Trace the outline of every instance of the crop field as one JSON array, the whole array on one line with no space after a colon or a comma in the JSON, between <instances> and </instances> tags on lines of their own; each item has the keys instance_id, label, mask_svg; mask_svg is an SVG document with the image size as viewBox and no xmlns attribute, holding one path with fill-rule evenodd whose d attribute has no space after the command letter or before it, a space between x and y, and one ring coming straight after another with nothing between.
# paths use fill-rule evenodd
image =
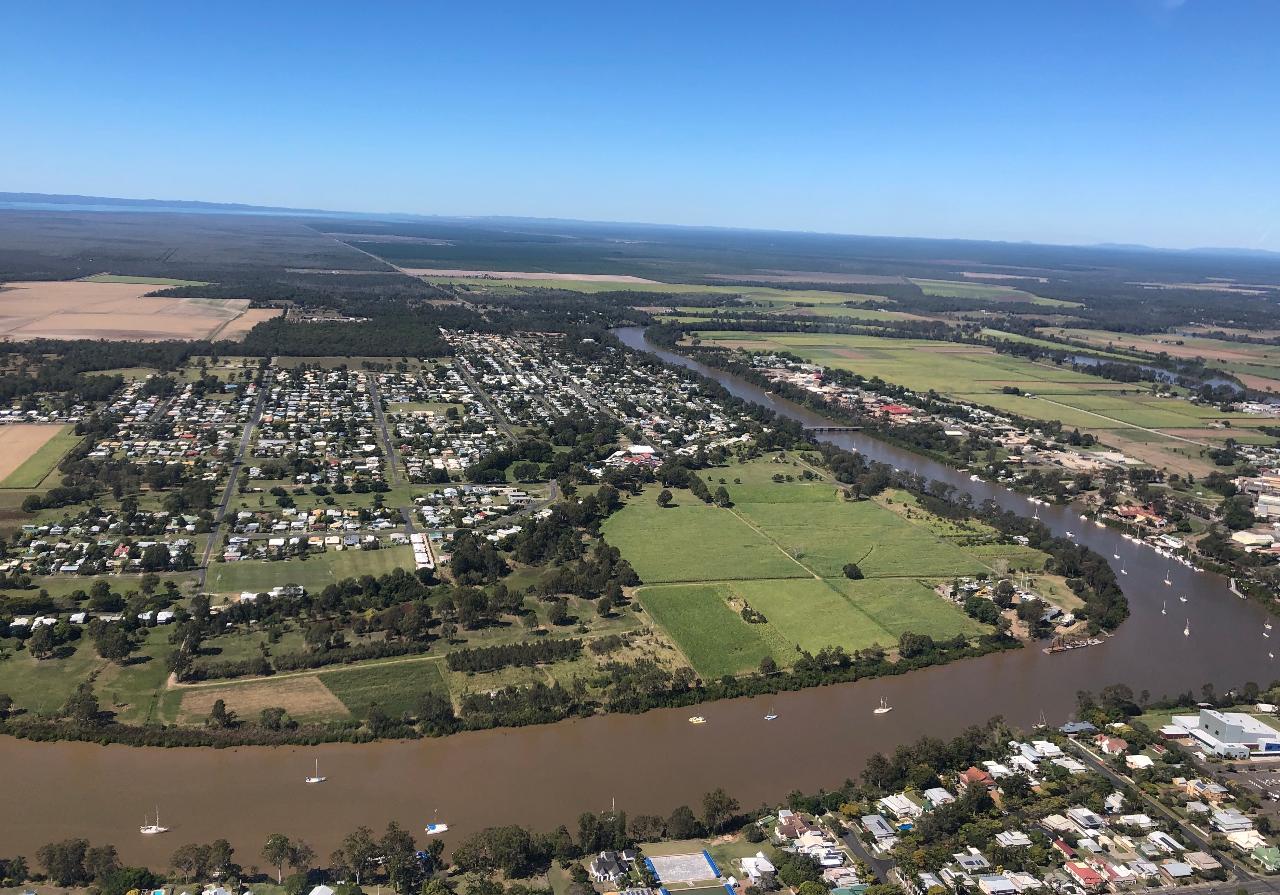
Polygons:
<instances>
[{"instance_id":1,"label":"crop field","mask_svg":"<svg viewBox=\"0 0 1280 895\"><path fill-rule=\"evenodd\" d=\"M1080 307L1078 303L1041 297L1013 287L981 283L926 279L911 279L928 295L943 297L984 300L1007 303L1025 302L1047 306L1066 307Z\"/></svg>"},{"instance_id":2,"label":"crop field","mask_svg":"<svg viewBox=\"0 0 1280 895\"><path fill-rule=\"evenodd\" d=\"M749 624L728 606L728 584L698 584L694 585L664 585L641 588L638 593L641 604L674 639L692 666L703 677L708 679L754 671L767 655L780 664L788 658L781 642L771 643L760 629L767 626Z\"/></svg>"},{"instance_id":3,"label":"crop field","mask_svg":"<svg viewBox=\"0 0 1280 895\"><path fill-rule=\"evenodd\" d=\"M349 713L345 705L327 688L318 675L307 675L259 679L206 686L196 686L180 689L181 695L178 720L187 723L197 723L207 718L217 700L223 700L227 708L243 718L256 718L263 709L277 707L285 709L293 719L303 721L347 717Z\"/></svg>"},{"instance_id":4,"label":"crop field","mask_svg":"<svg viewBox=\"0 0 1280 895\"><path fill-rule=\"evenodd\" d=\"M604 535L632 563L645 584L638 589L639 600L704 678L751 671L767 655L784 667L795 661L797 646L811 652L837 644L850 651L878 645L891 649L905 630L939 637L979 634L986 629L931 590L937 580L992 571L995 562L1019 559L1035 569L1043 566L1044 554L994 543L995 532L977 523L960 525L930 515L897 494L893 505L876 501L848 501L800 456L777 454L702 472L711 488L724 484L735 504L732 508L707 507L684 490L676 490L677 505L663 511L652 502L652 487L607 520ZM747 553L735 542L744 529L754 535L752 551L768 545L791 568L770 566L758 574L748 574ZM854 582L843 576L843 565L855 561L867 577ZM747 606L766 617L765 623L748 623L741 615ZM987 549L981 554L965 543L979 543Z\"/></svg>"},{"instance_id":5,"label":"crop field","mask_svg":"<svg viewBox=\"0 0 1280 895\"><path fill-rule=\"evenodd\" d=\"M1267 419L1238 413L1223 413L1214 406L1194 404L1182 398L1158 397L1140 384L1117 383L1066 368L996 353L984 347L936 341L893 339L859 335L708 330L695 333L705 344L756 351L788 350L812 362L849 370L869 378L873 376L920 391L931 390L1033 419L1059 420L1065 427L1091 431L1104 438L1137 440L1140 435L1153 434L1156 440L1137 458L1156 465L1167 465L1173 471L1202 474L1211 468L1201 458L1206 446L1224 436L1212 423L1227 422L1233 428L1249 428L1267 424ZM1026 394L1004 394L1004 386L1017 386Z\"/></svg>"},{"instance_id":6,"label":"crop field","mask_svg":"<svg viewBox=\"0 0 1280 895\"><path fill-rule=\"evenodd\" d=\"M155 285L127 282L58 281L11 282L0 288L0 337L15 340L42 338L57 339L97 339L147 341L208 338L242 315L248 309L248 301L236 299L220 300L180 298L146 297L147 293L155 291Z\"/></svg>"},{"instance_id":7,"label":"crop field","mask_svg":"<svg viewBox=\"0 0 1280 895\"><path fill-rule=\"evenodd\" d=\"M0 488L36 488L61 459L82 438L73 433L70 426L36 424L14 424L0 427Z\"/></svg>"},{"instance_id":8,"label":"crop field","mask_svg":"<svg viewBox=\"0 0 1280 895\"><path fill-rule=\"evenodd\" d=\"M342 579L366 574L378 576L397 568L414 569L411 549L405 545L369 551L358 549L328 552L302 560L298 558L278 561L250 560L228 563L215 563L210 566L208 588L211 592L226 594L245 591L262 592L277 585L298 584L315 591Z\"/></svg>"},{"instance_id":9,"label":"crop field","mask_svg":"<svg viewBox=\"0 0 1280 895\"><path fill-rule=\"evenodd\" d=\"M653 500L658 490L650 488L642 497L632 499L624 510L615 513L604 523L603 532L609 542L620 549L646 583L764 578L808 577L811 573L788 557L780 548L730 511L705 505L686 492L677 492L677 505L663 509Z\"/></svg>"},{"instance_id":10,"label":"crop field","mask_svg":"<svg viewBox=\"0 0 1280 895\"><path fill-rule=\"evenodd\" d=\"M401 660L321 672L318 679L355 717L367 717L370 710L375 704L393 717L415 712L418 698L428 692L446 696L449 692L441 673L441 661L435 658L425 659L415 657L411 660Z\"/></svg>"}]
</instances>

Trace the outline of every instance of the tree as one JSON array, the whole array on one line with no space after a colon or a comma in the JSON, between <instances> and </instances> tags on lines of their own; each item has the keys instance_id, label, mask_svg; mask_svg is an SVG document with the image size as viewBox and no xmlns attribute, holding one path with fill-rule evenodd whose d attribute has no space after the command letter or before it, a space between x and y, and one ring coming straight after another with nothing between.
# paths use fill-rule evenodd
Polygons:
<instances>
[{"instance_id":1,"label":"tree","mask_svg":"<svg viewBox=\"0 0 1280 895\"><path fill-rule=\"evenodd\" d=\"M94 881L101 882L121 867L117 851L113 845L108 844L101 846L89 848L85 854L84 865L87 876Z\"/></svg>"},{"instance_id":2,"label":"tree","mask_svg":"<svg viewBox=\"0 0 1280 895\"><path fill-rule=\"evenodd\" d=\"M856 563L851 562L843 565L843 573L847 579L854 580L861 580L865 577L863 572Z\"/></svg>"},{"instance_id":3,"label":"tree","mask_svg":"<svg viewBox=\"0 0 1280 895\"><path fill-rule=\"evenodd\" d=\"M294 847L292 842L285 835L278 833L274 833L269 836L261 851L261 856L268 865L275 868L277 872L277 884L282 883L283 875L283 868L291 859Z\"/></svg>"},{"instance_id":4,"label":"tree","mask_svg":"<svg viewBox=\"0 0 1280 895\"><path fill-rule=\"evenodd\" d=\"M760 661L759 668L760 674L769 675L776 673L778 669L776 661L770 656L766 656Z\"/></svg>"},{"instance_id":5,"label":"tree","mask_svg":"<svg viewBox=\"0 0 1280 895\"><path fill-rule=\"evenodd\" d=\"M673 499L672 493L666 489L662 489L656 499L658 506L665 508L670 506Z\"/></svg>"},{"instance_id":6,"label":"tree","mask_svg":"<svg viewBox=\"0 0 1280 895\"><path fill-rule=\"evenodd\" d=\"M703 802L703 821L709 833L717 833L740 809L739 803L720 787L704 795Z\"/></svg>"},{"instance_id":7,"label":"tree","mask_svg":"<svg viewBox=\"0 0 1280 895\"><path fill-rule=\"evenodd\" d=\"M126 665L129 656L137 649L137 644L121 624L103 624L96 627L94 635L94 642L95 648L100 656L119 665Z\"/></svg>"},{"instance_id":8,"label":"tree","mask_svg":"<svg viewBox=\"0 0 1280 895\"><path fill-rule=\"evenodd\" d=\"M720 485L714 493L714 499L717 506L724 508L732 507L733 503L725 486Z\"/></svg>"},{"instance_id":9,"label":"tree","mask_svg":"<svg viewBox=\"0 0 1280 895\"><path fill-rule=\"evenodd\" d=\"M344 838L341 850L345 858L346 865L351 871L355 878L358 887L361 882L362 875L370 869L379 855L379 846L372 836L372 831L367 827L361 826Z\"/></svg>"},{"instance_id":10,"label":"tree","mask_svg":"<svg viewBox=\"0 0 1280 895\"><path fill-rule=\"evenodd\" d=\"M36 853L36 858L48 877L58 886L67 887L89 883L84 863L89 844L85 839L69 839L58 843L50 843L39 848Z\"/></svg>"},{"instance_id":11,"label":"tree","mask_svg":"<svg viewBox=\"0 0 1280 895\"><path fill-rule=\"evenodd\" d=\"M52 657L57 645L56 638L50 626L41 624L35 627L27 641L27 648L33 658L40 660Z\"/></svg>"},{"instance_id":12,"label":"tree","mask_svg":"<svg viewBox=\"0 0 1280 895\"><path fill-rule=\"evenodd\" d=\"M210 846L208 861L208 870L211 875L219 877L235 875L240 869L232 862L234 850L226 839L216 839Z\"/></svg>"},{"instance_id":13,"label":"tree","mask_svg":"<svg viewBox=\"0 0 1280 895\"><path fill-rule=\"evenodd\" d=\"M63 714L78 723L87 724L97 723L99 719L100 709L98 701L92 690L92 686L87 682L82 682L68 699L63 709Z\"/></svg>"},{"instance_id":14,"label":"tree","mask_svg":"<svg viewBox=\"0 0 1280 895\"><path fill-rule=\"evenodd\" d=\"M413 837L393 821L387 825L387 829L380 842L381 857L391 885L402 895L406 895L420 884L423 868L416 855L417 849Z\"/></svg>"},{"instance_id":15,"label":"tree","mask_svg":"<svg viewBox=\"0 0 1280 895\"><path fill-rule=\"evenodd\" d=\"M211 847L206 845L188 844L180 847L174 852L170 860L170 867L179 872L183 879L196 880L200 879L207 875L210 869Z\"/></svg>"},{"instance_id":16,"label":"tree","mask_svg":"<svg viewBox=\"0 0 1280 895\"><path fill-rule=\"evenodd\" d=\"M666 826L667 835L673 839L686 839L698 837L702 832L701 826L690 808L685 804L675 809L668 818Z\"/></svg>"},{"instance_id":17,"label":"tree","mask_svg":"<svg viewBox=\"0 0 1280 895\"><path fill-rule=\"evenodd\" d=\"M299 839L293 846L288 862L291 867L300 874L304 875L311 870L316 856L314 849L305 842Z\"/></svg>"},{"instance_id":18,"label":"tree","mask_svg":"<svg viewBox=\"0 0 1280 895\"><path fill-rule=\"evenodd\" d=\"M218 698L214 703L211 710L208 721L209 725L216 728L225 729L233 726L235 719L235 713L227 709L224 699Z\"/></svg>"}]
</instances>

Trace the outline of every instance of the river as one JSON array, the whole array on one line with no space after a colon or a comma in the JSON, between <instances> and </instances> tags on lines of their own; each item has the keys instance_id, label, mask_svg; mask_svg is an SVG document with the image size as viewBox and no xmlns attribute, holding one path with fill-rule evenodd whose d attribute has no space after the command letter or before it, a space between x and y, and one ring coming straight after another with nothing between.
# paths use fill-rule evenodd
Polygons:
<instances>
[{"instance_id":1,"label":"river","mask_svg":"<svg viewBox=\"0 0 1280 895\"><path fill-rule=\"evenodd\" d=\"M538 727L469 733L443 739L305 748L167 749L0 740L0 855L27 854L46 842L74 835L115 844L125 860L163 867L177 845L227 837L245 866L260 865L259 850L269 834L277 831L306 840L324 857L359 823L380 829L392 818L418 834L435 813L451 826L450 842L489 824L518 823L541 829L574 824L578 813L616 807L631 813L665 813L721 785L747 806L782 799L788 791L833 787L858 773L867 755L925 735L945 736L996 714L1026 726L1043 714L1054 724L1068 719L1078 691L1122 681L1160 697L1212 682L1224 687L1253 680L1264 686L1278 676L1263 635L1263 608L1232 596L1223 577L1188 569L1077 517L1069 508L1039 507L1039 517L1057 533L1074 532L1079 540L1129 571L1121 577L1132 617L1100 645L1050 657L1037 647L1002 653L891 678L700 706L709 723L691 727L688 708L598 717ZM933 478L1030 516L1036 509L1024 497L854 432L827 436L834 444ZM623 342L716 378L734 393L813 425L826 420L735 377L647 345L639 328L618 330ZM142 837L137 827L158 805L169 835ZM311 787L302 783L317 756L328 783ZM895 707L887 716L871 714L882 696ZM771 706L781 717L770 724L762 717Z\"/></svg>"}]
</instances>

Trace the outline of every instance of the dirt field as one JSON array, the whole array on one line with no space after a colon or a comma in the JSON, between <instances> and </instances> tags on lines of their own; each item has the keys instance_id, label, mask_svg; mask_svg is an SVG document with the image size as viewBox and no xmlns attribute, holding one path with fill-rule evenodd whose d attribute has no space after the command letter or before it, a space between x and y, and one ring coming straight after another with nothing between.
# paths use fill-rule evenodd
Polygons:
<instances>
[{"instance_id":1,"label":"dirt field","mask_svg":"<svg viewBox=\"0 0 1280 895\"><path fill-rule=\"evenodd\" d=\"M197 721L208 716L216 700L223 699L227 707L243 718L256 718L263 709L271 707L282 707L293 717L299 719L346 717L349 713L341 701L313 674L241 683L231 683L218 686L194 687L185 691L181 703L181 721Z\"/></svg>"},{"instance_id":2,"label":"dirt field","mask_svg":"<svg viewBox=\"0 0 1280 895\"><path fill-rule=\"evenodd\" d=\"M89 282L85 281L11 282L0 288L0 339L23 340L36 338L73 339L81 338L150 341L205 338L239 318L248 307L248 300L223 300L143 297L158 288L151 284Z\"/></svg>"},{"instance_id":3,"label":"dirt field","mask_svg":"<svg viewBox=\"0 0 1280 895\"><path fill-rule=\"evenodd\" d=\"M590 282L651 283L657 281L629 275L585 274L572 274L548 272L529 272L441 269L429 269L403 268L405 273L416 276L457 278L470 277L486 279L574 280Z\"/></svg>"},{"instance_id":4,"label":"dirt field","mask_svg":"<svg viewBox=\"0 0 1280 895\"><path fill-rule=\"evenodd\" d=\"M215 338L236 341L241 341L253 327L261 323L279 316L284 313L283 309L263 308L248 308L241 315L228 323L216 334Z\"/></svg>"},{"instance_id":5,"label":"dirt field","mask_svg":"<svg viewBox=\"0 0 1280 895\"><path fill-rule=\"evenodd\" d=\"M51 439L66 427L59 424L16 424L0 426L0 481L4 480Z\"/></svg>"}]
</instances>

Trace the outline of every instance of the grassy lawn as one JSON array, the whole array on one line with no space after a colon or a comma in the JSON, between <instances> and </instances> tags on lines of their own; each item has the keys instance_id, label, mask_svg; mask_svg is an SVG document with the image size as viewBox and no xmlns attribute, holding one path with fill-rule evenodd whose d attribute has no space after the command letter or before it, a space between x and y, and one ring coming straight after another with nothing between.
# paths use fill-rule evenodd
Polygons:
<instances>
[{"instance_id":1,"label":"grassy lawn","mask_svg":"<svg viewBox=\"0 0 1280 895\"><path fill-rule=\"evenodd\" d=\"M82 436L75 435L70 426L64 426L62 430L39 448L0 483L0 487L24 489L36 488L56 466L59 461L76 445L82 440Z\"/></svg>"},{"instance_id":2,"label":"grassy lawn","mask_svg":"<svg viewBox=\"0 0 1280 895\"><path fill-rule=\"evenodd\" d=\"M378 576L397 568L414 569L412 551L406 545L371 551L361 550L330 551L307 558L276 561L247 560L231 563L215 563L210 567L208 589L217 593L262 592L277 585L298 584L315 591L343 579L367 574Z\"/></svg>"},{"instance_id":3,"label":"grassy lawn","mask_svg":"<svg viewBox=\"0 0 1280 895\"><path fill-rule=\"evenodd\" d=\"M8 638L0 641L8 655L0 664L0 691L13 697L15 705L35 713L53 713L60 709L75 690L95 670L105 668L109 663L98 656L87 636L74 643L75 650L68 658L36 660L26 651L12 652L17 642Z\"/></svg>"},{"instance_id":4,"label":"grassy lawn","mask_svg":"<svg viewBox=\"0 0 1280 895\"><path fill-rule=\"evenodd\" d=\"M609 543L620 548L645 583L741 579L805 577L808 573L785 555L771 542L730 511L704 504L686 491L678 491L675 505L666 509L656 506L657 488L651 487L609 518L602 528Z\"/></svg>"},{"instance_id":5,"label":"grassy lawn","mask_svg":"<svg viewBox=\"0 0 1280 895\"><path fill-rule=\"evenodd\" d=\"M895 644L902 633L909 632L943 638L960 634L975 636L990 630L967 616L959 607L937 595L928 585L919 581L906 579L859 580L836 580L831 583L849 598L852 604L882 627L890 637L890 644Z\"/></svg>"},{"instance_id":6,"label":"grassy lawn","mask_svg":"<svg viewBox=\"0 0 1280 895\"><path fill-rule=\"evenodd\" d=\"M838 588L837 583L809 579L783 582L740 582L732 585L733 592L766 617L767 624L751 626L766 630L785 643L779 651L789 662L794 659L796 645L812 654L827 646L841 646L850 652L875 645L890 646L896 643L897 637L884 628Z\"/></svg>"},{"instance_id":7,"label":"grassy lawn","mask_svg":"<svg viewBox=\"0 0 1280 895\"><path fill-rule=\"evenodd\" d=\"M727 603L728 588L724 583L644 587L638 593L642 605L676 642L696 671L706 680L757 670L762 659L769 655L781 664L790 659L780 645L776 648L761 629L768 626L747 624Z\"/></svg>"},{"instance_id":8,"label":"grassy lawn","mask_svg":"<svg viewBox=\"0 0 1280 895\"><path fill-rule=\"evenodd\" d=\"M319 674L319 679L347 708L354 717L365 718L375 703L392 717L415 712L419 696L428 692L446 696L449 692L441 673L441 661L436 658L392 663L383 663L323 672Z\"/></svg>"}]
</instances>

